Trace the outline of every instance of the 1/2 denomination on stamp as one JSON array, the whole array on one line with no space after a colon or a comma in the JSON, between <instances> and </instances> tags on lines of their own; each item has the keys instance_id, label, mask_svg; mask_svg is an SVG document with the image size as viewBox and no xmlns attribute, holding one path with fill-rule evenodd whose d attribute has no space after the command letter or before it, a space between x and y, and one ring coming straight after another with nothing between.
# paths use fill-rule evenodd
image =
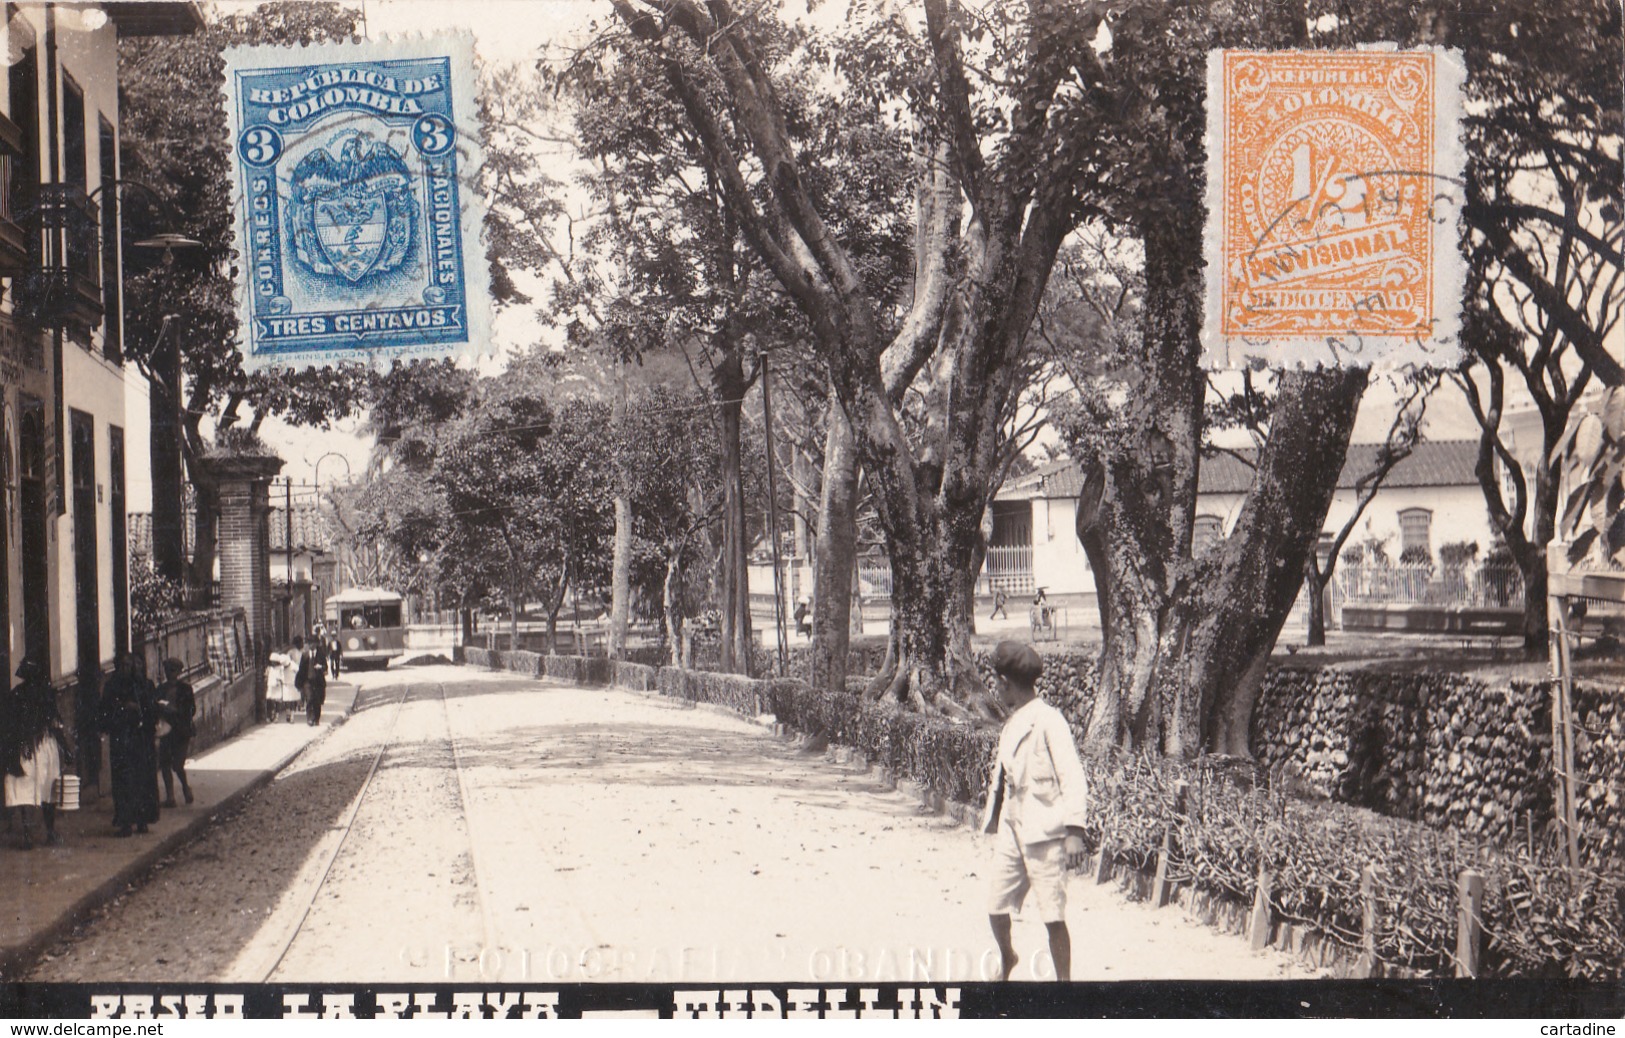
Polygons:
<instances>
[{"instance_id":1,"label":"1/2 denomination on stamp","mask_svg":"<svg viewBox=\"0 0 1625 1038\"><path fill-rule=\"evenodd\" d=\"M1387 51L1213 51L1209 56L1207 282L1205 357L1208 367L1225 368L1260 362L1275 366L1454 364L1465 270L1458 244L1462 153L1459 136L1461 65L1443 50Z\"/></svg>"},{"instance_id":2,"label":"1/2 denomination on stamp","mask_svg":"<svg viewBox=\"0 0 1625 1038\"><path fill-rule=\"evenodd\" d=\"M465 34L294 47L249 47L228 49L226 87L238 221L240 319L245 367L251 370L360 360L379 365L395 357L446 357L478 352L489 346L489 281L479 236L484 211L476 183L480 160L471 41Z\"/></svg>"}]
</instances>

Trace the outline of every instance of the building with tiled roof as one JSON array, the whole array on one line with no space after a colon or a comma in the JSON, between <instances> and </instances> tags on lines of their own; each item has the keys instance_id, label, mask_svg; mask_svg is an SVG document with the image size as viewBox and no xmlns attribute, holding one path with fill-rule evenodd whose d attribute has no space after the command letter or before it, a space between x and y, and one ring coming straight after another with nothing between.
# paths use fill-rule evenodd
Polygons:
<instances>
[{"instance_id":1,"label":"building with tiled roof","mask_svg":"<svg viewBox=\"0 0 1625 1038\"><path fill-rule=\"evenodd\" d=\"M1477 543L1482 557L1496 540L1476 475L1478 443L1466 440L1423 441L1388 474L1380 491L1368 506L1349 541L1383 541L1390 557L1436 558L1442 544ZM1075 502L1083 480L1078 464L1065 459L1049 462L1007 483L995 497L987 576L1015 593L1029 593L1034 586L1045 586L1052 595L1093 591L1095 582L1075 533ZM1198 552L1220 542L1233 527L1253 480L1254 449L1215 453L1201 460L1195 539ZM1358 479L1371 470L1380 443L1352 444L1325 522L1325 537L1328 541L1354 511Z\"/></svg>"}]
</instances>

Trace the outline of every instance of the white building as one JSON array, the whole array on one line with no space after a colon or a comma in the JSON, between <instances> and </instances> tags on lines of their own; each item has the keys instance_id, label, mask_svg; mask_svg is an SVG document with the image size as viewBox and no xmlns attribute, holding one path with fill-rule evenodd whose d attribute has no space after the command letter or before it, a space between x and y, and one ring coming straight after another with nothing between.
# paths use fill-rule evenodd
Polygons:
<instances>
[{"instance_id":1,"label":"white building","mask_svg":"<svg viewBox=\"0 0 1625 1038\"><path fill-rule=\"evenodd\" d=\"M0 492L5 518L0 525L0 612L7 636L0 643L0 664L9 678L24 653L40 659L64 694L64 716L83 725L115 652L129 645L126 501L126 464L146 468L147 446L125 437L127 381L139 378L123 361L119 193L118 36L191 33L202 24L195 4L8 4L1 34L10 66L0 80L0 273L5 282L0 314Z\"/></svg>"},{"instance_id":2,"label":"white building","mask_svg":"<svg viewBox=\"0 0 1625 1038\"><path fill-rule=\"evenodd\" d=\"M1384 543L1389 558L1397 561L1405 553L1437 559L1440 546L1475 542L1482 558L1496 541L1476 474L1477 441L1424 441L1390 472L1349 539L1350 546L1370 538ZM1071 460L1052 462L1006 484L994 501L987 578L1013 594L1027 594L1040 585L1051 595L1093 592L1094 577L1075 532L1076 500L1082 481L1081 469ZM1252 451L1240 451L1202 459L1193 549L1200 551L1231 533L1253 479ZM1352 514L1357 498L1356 481L1370 469L1377 444L1352 444L1324 525L1323 540L1329 541Z\"/></svg>"}]
</instances>

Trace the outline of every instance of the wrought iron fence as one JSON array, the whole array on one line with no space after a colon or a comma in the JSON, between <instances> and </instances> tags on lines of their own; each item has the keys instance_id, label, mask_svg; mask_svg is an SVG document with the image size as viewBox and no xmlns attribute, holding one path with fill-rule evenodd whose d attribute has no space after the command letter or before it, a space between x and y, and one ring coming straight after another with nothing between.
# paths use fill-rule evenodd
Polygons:
<instances>
[{"instance_id":1,"label":"wrought iron fence","mask_svg":"<svg viewBox=\"0 0 1625 1038\"><path fill-rule=\"evenodd\" d=\"M984 573L989 591L1000 587L1009 594L1020 595L1031 594L1035 589L1033 569L1033 548L1029 545L989 546L984 566Z\"/></svg>"},{"instance_id":2,"label":"wrought iron fence","mask_svg":"<svg viewBox=\"0 0 1625 1038\"><path fill-rule=\"evenodd\" d=\"M1367 604L1410 604L1481 608L1488 607L1522 608L1523 587L1520 573L1515 566L1488 563L1469 567L1439 567L1431 565L1339 565L1334 578L1334 596L1338 603Z\"/></svg>"},{"instance_id":3,"label":"wrought iron fence","mask_svg":"<svg viewBox=\"0 0 1625 1038\"><path fill-rule=\"evenodd\" d=\"M993 546L988 549L982 572L977 582L977 594L991 594L995 588L1001 588L1010 596L1024 596L1032 594L1036 589L1033 571L1033 549L1029 546ZM859 560L859 588L864 598L889 598L893 587L890 562L883 556L866 556Z\"/></svg>"},{"instance_id":4,"label":"wrought iron fence","mask_svg":"<svg viewBox=\"0 0 1625 1038\"><path fill-rule=\"evenodd\" d=\"M246 616L242 608L183 613L160 624L139 643L137 650L146 662L148 675L159 676L162 661L169 658L181 659L184 667L183 675L190 679L202 671L209 670L228 680L245 670L251 662Z\"/></svg>"},{"instance_id":5,"label":"wrought iron fence","mask_svg":"<svg viewBox=\"0 0 1625 1038\"><path fill-rule=\"evenodd\" d=\"M893 589L891 568L889 560L883 556L866 556L859 559L858 573L860 594L865 598L890 598Z\"/></svg>"}]
</instances>

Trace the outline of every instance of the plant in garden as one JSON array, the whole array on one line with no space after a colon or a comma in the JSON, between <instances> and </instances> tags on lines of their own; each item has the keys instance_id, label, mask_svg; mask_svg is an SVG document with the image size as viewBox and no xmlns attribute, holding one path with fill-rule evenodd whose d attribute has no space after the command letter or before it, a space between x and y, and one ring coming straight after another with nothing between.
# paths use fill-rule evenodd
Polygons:
<instances>
[{"instance_id":1,"label":"plant in garden","mask_svg":"<svg viewBox=\"0 0 1625 1038\"><path fill-rule=\"evenodd\" d=\"M1563 536L1571 540L1567 555L1571 565L1589 557L1610 565L1625 565L1625 386L1614 386L1602 397L1596 410L1583 414L1553 450L1552 464L1561 464L1572 488L1564 507L1559 528Z\"/></svg>"},{"instance_id":2,"label":"plant in garden","mask_svg":"<svg viewBox=\"0 0 1625 1038\"><path fill-rule=\"evenodd\" d=\"M180 614L184 608L184 586L181 582L157 573L146 556L132 553L128 565L130 606L130 620L132 631L138 636L154 631L166 621Z\"/></svg>"}]
</instances>

